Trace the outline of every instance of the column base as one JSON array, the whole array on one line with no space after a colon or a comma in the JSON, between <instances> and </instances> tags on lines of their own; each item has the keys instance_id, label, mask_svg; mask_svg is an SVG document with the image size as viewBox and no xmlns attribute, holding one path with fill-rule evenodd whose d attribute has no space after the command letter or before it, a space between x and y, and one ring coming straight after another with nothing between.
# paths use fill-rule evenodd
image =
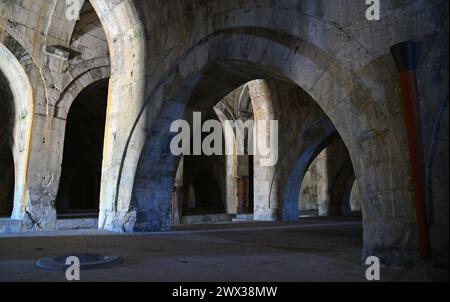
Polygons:
<instances>
[{"instance_id":1,"label":"column base","mask_svg":"<svg viewBox=\"0 0 450 302\"><path fill-rule=\"evenodd\" d=\"M254 221L279 221L280 219L279 220L278 210L276 209L255 209L254 216Z\"/></svg>"}]
</instances>

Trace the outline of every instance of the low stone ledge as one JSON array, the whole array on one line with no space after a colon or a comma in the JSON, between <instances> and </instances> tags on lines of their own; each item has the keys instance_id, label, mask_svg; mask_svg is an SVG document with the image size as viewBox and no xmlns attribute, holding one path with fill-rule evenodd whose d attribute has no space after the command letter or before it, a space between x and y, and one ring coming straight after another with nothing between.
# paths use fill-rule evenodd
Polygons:
<instances>
[{"instance_id":1,"label":"low stone ledge","mask_svg":"<svg viewBox=\"0 0 450 302\"><path fill-rule=\"evenodd\" d=\"M8 218L0 218L0 234L4 234L17 233L20 231L20 224L21 224L19 220L15 220Z\"/></svg>"},{"instance_id":2,"label":"low stone ledge","mask_svg":"<svg viewBox=\"0 0 450 302\"><path fill-rule=\"evenodd\" d=\"M98 229L98 218L78 218L76 219L58 219L57 223L58 229L59 230L70 230L91 229Z\"/></svg>"}]
</instances>

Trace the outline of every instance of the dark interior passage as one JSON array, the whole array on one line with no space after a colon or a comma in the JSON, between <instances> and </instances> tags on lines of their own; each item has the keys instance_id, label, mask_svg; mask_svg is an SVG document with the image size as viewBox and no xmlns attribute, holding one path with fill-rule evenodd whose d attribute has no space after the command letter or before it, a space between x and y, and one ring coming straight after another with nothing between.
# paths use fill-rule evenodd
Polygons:
<instances>
[{"instance_id":1,"label":"dark interior passage","mask_svg":"<svg viewBox=\"0 0 450 302\"><path fill-rule=\"evenodd\" d=\"M223 208L223 206L220 194L220 189L219 185L212 174L205 170L199 173L195 179L193 184L196 198L196 208L210 208L219 209Z\"/></svg>"},{"instance_id":2,"label":"dark interior passage","mask_svg":"<svg viewBox=\"0 0 450 302\"><path fill-rule=\"evenodd\" d=\"M340 136L336 134L324 141L312 154L307 165L307 169L304 174L301 183L301 187L299 195L299 203L300 215L305 216L349 216L353 214L350 207L352 186L355 181L355 176L352 162L347 148Z\"/></svg>"},{"instance_id":3,"label":"dark interior passage","mask_svg":"<svg viewBox=\"0 0 450 302\"><path fill-rule=\"evenodd\" d=\"M11 216L13 207L14 191L14 182L15 178L14 161L12 152L14 117L15 116L14 109L14 99L8 81L0 69L0 217L7 217Z\"/></svg>"},{"instance_id":4,"label":"dark interior passage","mask_svg":"<svg viewBox=\"0 0 450 302\"><path fill-rule=\"evenodd\" d=\"M247 213L253 213L254 211L254 156L250 154L249 159L249 166L248 189L247 194L248 198L247 209Z\"/></svg>"},{"instance_id":5,"label":"dark interior passage","mask_svg":"<svg viewBox=\"0 0 450 302\"><path fill-rule=\"evenodd\" d=\"M184 156L183 187L183 194L182 209L183 215L195 215L218 214L225 213L225 202L226 198L225 193L226 189L225 170L225 156L219 155L214 155L208 156L203 154L201 155L194 155ZM194 129L191 125L191 154L193 154L193 139L194 135L201 135L202 141L212 133L208 132L194 133ZM213 110L207 110L202 112L202 123L208 120L217 119ZM223 136L222 138L222 146L224 145Z\"/></svg>"},{"instance_id":6,"label":"dark interior passage","mask_svg":"<svg viewBox=\"0 0 450 302\"><path fill-rule=\"evenodd\" d=\"M200 167L204 165L208 166L207 162L215 159L216 160L220 158L208 158L204 156L194 157L188 157L185 158L185 167L187 168L185 176L185 183L189 185L184 187L183 212L186 215L204 214L225 213L225 208L222 193L221 186L215 176L207 169ZM195 173L189 173L188 171L191 171Z\"/></svg>"},{"instance_id":7,"label":"dark interior passage","mask_svg":"<svg viewBox=\"0 0 450 302\"><path fill-rule=\"evenodd\" d=\"M61 179L56 204L59 215L84 215L98 215L103 152L106 112L108 88L108 80L103 80L93 84L85 89L75 100L70 109L67 120L63 159Z\"/></svg>"},{"instance_id":8,"label":"dark interior passage","mask_svg":"<svg viewBox=\"0 0 450 302\"><path fill-rule=\"evenodd\" d=\"M238 214L253 214L254 210L254 155L244 155L247 159L244 169L246 170L243 177L242 175L238 180ZM242 167L241 169L237 168L242 172ZM240 161L238 159L238 166Z\"/></svg>"},{"instance_id":9,"label":"dark interior passage","mask_svg":"<svg viewBox=\"0 0 450 302\"><path fill-rule=\"evenodd\" d=\"M14 163L12 154L10 148L4 146L0 148L0 217L10 217L13 209L14 189Z\"/></svg>"}]
</instances>

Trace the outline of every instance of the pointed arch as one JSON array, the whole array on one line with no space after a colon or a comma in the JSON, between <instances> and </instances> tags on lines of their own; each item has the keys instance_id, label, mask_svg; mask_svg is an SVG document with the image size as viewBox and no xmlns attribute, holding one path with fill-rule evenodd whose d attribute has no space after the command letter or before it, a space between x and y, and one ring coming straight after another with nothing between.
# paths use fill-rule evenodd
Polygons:
<instances>
[{"instance_id":1,"label":"pointed arch","mask_svg":"<svg viewBox=\"0 0 450 302\"><path fill-rule=\"evenodd\" d=\"M0 70L6 78L8 80L13 97L14 114L13 139L11 148L14 160L15 172L14 207L11 218L20 220L23 216L25 207L29 199L27 184L27 176L29 155L31 143L31 133L33 117L33 90L28 77L23 67L13 54L0 42Z\"/></svg>"}]
</instances>

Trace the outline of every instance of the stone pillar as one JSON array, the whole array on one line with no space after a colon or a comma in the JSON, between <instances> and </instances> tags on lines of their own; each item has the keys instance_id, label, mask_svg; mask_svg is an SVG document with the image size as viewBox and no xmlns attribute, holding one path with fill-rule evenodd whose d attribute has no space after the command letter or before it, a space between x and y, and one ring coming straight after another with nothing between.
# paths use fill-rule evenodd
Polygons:
<instances>
[{"instance_id":1,"label":"stone pillar","mask_svg":"<svg viewBox=\"0 0 450 302\"><path fill-rule=\"evenodd\" d=\"M263 166L264 159L259 154L255 154L254 159L254 221L276 221L280 219L280 209L278 189L278 183L276 180L277 171L275 166ZM267 121L274 120L273 101L269 85L265 80L257 80L249 83L250 95L253 107L255 124L259 121ZM255 133L257 140L262 139L269 143L270 139L270 130L264 133L258 132Z\"/></svg>"},{"instance_id":2,"label":"stone pillar","mask_svg":"<svg viewBox=\"0 0 450 302\"><path fill-rule=\"evenodd\" d=\"M350 196L350 208L351 212L359 212L363 209L361 207L362 203L361 200L361 196L358 185L357 186L357 181L355 181L352 188Z\"/></svg>"},{"instance_id":3,"label":"stone pillar","mask_svg":"<svg viewBox=\"0 0 450 302\"><path fill-rule=\"evenodd\" d=\"M328 190L330 185L329 182L328 159L327 154L327 149L326 149L320 153L316 159L315 172L317 172L313 174L314 179L312 180L316 183L317 195L318 212L319 216L327 216L329 208L329 194Z\"/></svg>"},{"instance_id":4,"label":"stone pillar","mask_svg":"<svg viewBox=\"0 0 450 302\"><path fill-rule=\"evenodd\" d=\"M238 202L238 181L236 168L237 166L237 157L234 155L227 155L226 158L226 212L229 214L237 214Z\"/></svg>"},{"instance_id":5,"label":"stone pillar","mask_svg":"<svg viewBox=\"0 0 450 302\"><path fill-rule=\"evenodd\" d=\"M182 212L183 204L183 190L184 162L184 156L180 161L176 175L175 180L173 196L172 201L172 224L175 225L180 225L183 214Z\"/></svg>"}]
</instances>

